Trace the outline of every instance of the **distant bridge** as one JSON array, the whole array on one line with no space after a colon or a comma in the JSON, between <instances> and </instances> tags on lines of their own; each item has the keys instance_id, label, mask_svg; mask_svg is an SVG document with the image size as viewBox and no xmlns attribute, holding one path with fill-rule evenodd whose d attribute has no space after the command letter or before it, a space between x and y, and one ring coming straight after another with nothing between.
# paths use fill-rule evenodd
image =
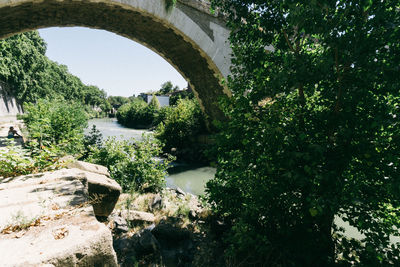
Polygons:
<instances>
[{"instance_id":1,"label":"distant bridge","mask_svg":"<svg viewBox=\"0 0 400 267\"><path fill-rule=\"evenodd\" d=\"M226 77L229 73L231 51L228 42L229 31L226 27L224 21L209 12L209 2L202 0L178 0L176 6L167 10L167 0L0 0L0 38L5 38L14 34L35 29L57 26L82 26L107 30L136 41L155 51L177 69L189 83L200 101L202 107L210 119L219 119L223 117L221 112L216 103L219 97L225 94L229 95L229 91L220 84L221 79Z\"/></svg>"}]
</instances>

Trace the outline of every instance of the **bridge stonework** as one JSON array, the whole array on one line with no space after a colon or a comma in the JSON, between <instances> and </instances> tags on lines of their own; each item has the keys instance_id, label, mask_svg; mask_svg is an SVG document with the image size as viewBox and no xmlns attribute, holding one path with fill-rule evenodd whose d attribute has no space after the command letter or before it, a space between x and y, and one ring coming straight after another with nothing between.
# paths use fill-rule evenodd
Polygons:
<instances>
[{"instance_id":1,"label":"bridge stonework","mask_svg":"<svg viewBox=\"0 0 400 267\"><path fill-rule=\"evenodd\" d=\"M165 59L178 70L191 86L200 101L202 107L211 120L224 118L216 103L220 96L229 95L229 91L220 84L221 79L226 77L229 73L231 51L228 42L229 31L226 27L224 21L209 12L209 3L204 0L179 0L174 8L167 10L165 0L0 0L0 38L5 38L14 34L35 29L57 26L81 26L102 29L121 35L138 42L153 50Z\"/></svg>"}]
</instances>

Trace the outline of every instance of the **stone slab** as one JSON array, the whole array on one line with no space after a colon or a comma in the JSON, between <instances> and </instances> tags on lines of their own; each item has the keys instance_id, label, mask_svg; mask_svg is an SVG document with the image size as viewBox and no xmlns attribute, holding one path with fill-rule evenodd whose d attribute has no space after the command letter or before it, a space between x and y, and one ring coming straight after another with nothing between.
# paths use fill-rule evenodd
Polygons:
<instances>
[{"instance_id":1,"label":"stone slab","mask_svg":"<svg viewBox=\"0 0 400 267\"><path fill-rule=\"evenodd\" d=\"M89 185L91 180L98 184L114 184L104 176L87 172L77 169L65 169L56 171L1 180L0 185L0 266L113 266L117 266L117 260L112 245L112 236L110 231L104 224L97 221L89 191ZM105 179L102 183L101 178Z\"/></svg>"}]
</instances>

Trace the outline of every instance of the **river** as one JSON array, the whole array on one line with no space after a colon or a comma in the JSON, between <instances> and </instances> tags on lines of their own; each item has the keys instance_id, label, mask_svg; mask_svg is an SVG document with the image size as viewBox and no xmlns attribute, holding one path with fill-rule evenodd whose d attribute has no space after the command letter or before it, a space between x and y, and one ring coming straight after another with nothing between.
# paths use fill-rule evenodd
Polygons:
<instances>
[{"instance_id":1,"label":"river","mask_svg":"<svg viewBox=\"0 0 400 267\"><path fill-rule=\"evenodd\" d=\"M202 195L204 192L206 182L214 177L216 171L215 168L193 164L174 164L172 168L169 169L169 174L166 178L166 186L173 188L180 187L183 191L198 195ZM119 124L115 118L102 118L89 120L87 132L95 125L98 130L102 133L104 139L114 136L119 140L124 140L134 138L138 140L142 140L142 135L146 135L151 134L151 131L127 128Z\"/></svg>"}]
</instances>

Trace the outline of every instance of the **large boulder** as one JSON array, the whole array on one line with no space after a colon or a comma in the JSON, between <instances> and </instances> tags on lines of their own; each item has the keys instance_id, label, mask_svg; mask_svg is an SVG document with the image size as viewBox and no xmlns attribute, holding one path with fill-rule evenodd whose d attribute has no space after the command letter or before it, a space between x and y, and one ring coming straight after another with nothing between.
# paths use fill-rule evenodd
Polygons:
<instances>
[{"instance_id":1,"label":"large boulder","mask_svg":"<svg viewBox=\"0 0 400 267\"><path fill-rule=\"evenodd\" d=\"M107 216L112 211L120 193L121 189L114 181L101 174L75 169L66 169L34 175L22 176L0 182L0 249L2 257L0 257L0 266L117 266L116 254L113 249L111 232L104 224L99 222L96 217Z\"/></svg>"},{"instance_id":2,"label":"large boulder","mask_svg":"<svg viewBox=\"0 0 400 267\"><path fill-rule=\"evenodd\" d=\"M81 161L75 160L73 157L65 159L66 163L66 167L71 169L74 168L80 169L88 172L100 174L105 176L110 177L109 171L108 171L107 167L99 165Z\"/></svg>"}]
</instances>

